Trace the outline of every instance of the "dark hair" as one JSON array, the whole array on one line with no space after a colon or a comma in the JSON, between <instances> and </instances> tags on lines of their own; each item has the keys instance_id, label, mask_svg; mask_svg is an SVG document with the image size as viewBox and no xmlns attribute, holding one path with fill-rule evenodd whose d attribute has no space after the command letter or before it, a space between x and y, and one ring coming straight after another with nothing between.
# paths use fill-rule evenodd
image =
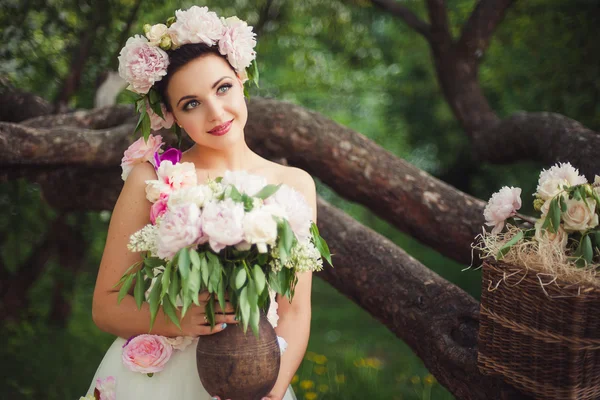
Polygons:
<instances>
[{"instance_id":1,"label":"dark hair","mask_svg":"<svg viewBox=\"0 0 600 400\"><path fill-rule=\"evenodd\" d=\"M169 64L167 69L167 73L161 80L156 82L154 86L164 103L167 110L172 112L167 92L167 88L170 80L174 73L176 72L189 62L200 57L210 54L215 54L226 60L231 69L235 72L235 70L224 55L220 54L217 46L209 46L204 43L199 43L195 44L185 44L175 50L166 51L169 57Z\"/></svg>"}]
</instances>

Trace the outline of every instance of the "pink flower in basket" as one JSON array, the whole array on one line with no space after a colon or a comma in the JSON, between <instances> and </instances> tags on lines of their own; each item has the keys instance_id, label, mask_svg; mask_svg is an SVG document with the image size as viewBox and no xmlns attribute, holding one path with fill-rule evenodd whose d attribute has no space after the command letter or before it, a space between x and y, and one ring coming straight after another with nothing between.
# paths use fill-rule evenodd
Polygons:
<instances>
[{"instance_id":1,"label":"pink flower in basket","mask_svg":"<svg viewBox=\"0 0 600 400\"><path fill-rule=\"evenodd\" d=\"M169 360L173 352L173 348L163 336L146 334L142 334L133 338L124 346L122 354L122 360L125 366L132 371L142 373L151 374L162 371Z\"/></svg>"},{"instance_id":2,"label":"pink flower in basket","mask_svg":"<svg viewBox=\"0 0 600 400\"><path fill-rule=\"evenodd\" d=\"M486 225L493 226L492 234L497 234L503 229L506 219L516 215L517 211L521 208L521 189L519 188L505 186L499 191L493 194L485 208L484 212L484 216L486 220Z\"/></svg>"}]
</instances>

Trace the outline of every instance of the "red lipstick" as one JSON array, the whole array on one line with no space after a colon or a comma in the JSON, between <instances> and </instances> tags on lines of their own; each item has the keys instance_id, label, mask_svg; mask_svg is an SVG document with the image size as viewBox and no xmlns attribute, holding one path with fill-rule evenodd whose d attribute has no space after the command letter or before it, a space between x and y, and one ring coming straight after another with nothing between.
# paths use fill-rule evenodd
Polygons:
<instances>
[{"instance_id":1,"label":"red lipstick","mask_svg":"<svg viewBox=\"0 0 600 400\"><path fill-rule=\"evenodd\" d=\"M232 125L233 119L221 125L217 126L209 131L207 132L210 134L217 136L221 136L227 133Z\"/></svg>"}]
</instances>

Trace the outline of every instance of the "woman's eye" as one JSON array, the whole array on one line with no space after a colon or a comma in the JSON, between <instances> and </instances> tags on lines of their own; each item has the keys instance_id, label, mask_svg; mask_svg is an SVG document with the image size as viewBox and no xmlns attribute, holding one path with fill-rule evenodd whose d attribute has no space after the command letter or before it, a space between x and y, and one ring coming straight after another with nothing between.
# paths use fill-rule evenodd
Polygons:
<instances>
[{"instance_id":1,"label":"woman's eye","mask_svg":"<svg viewBox=\"0 0 600 400\"><path fill-rule=\"evenodd\" d=\"M190 102L186 103L185 107L184 105L184 110L189 110L189 109L197 107L199 104L200 103L196 100L191 100Z\"/></svg>"},{"instance_id":2,"label":"woman's eye","mask_svg":"<svg viewBox=\"0 0 600 400\"><path fill-rule=\"evenodd\" d=\"M224 93L228 91L232 86L231 84L224 84L218 88L218 92L220 93Z\"/></svg>"}]
</instances>

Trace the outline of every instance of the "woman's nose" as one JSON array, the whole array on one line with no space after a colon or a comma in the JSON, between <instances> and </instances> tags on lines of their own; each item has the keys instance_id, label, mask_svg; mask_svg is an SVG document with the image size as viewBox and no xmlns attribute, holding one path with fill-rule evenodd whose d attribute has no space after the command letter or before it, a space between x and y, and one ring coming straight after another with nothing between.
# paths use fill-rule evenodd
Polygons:
<instances>
[{"instance_id":1,"label":"woman's nose","mask_svg":"<svg viewBox=\"0 0 600 400\"><path fill-rule=\"evenodd\" d=\"M208 103L209 113L209 121L212 122L222 122L220 120L223 114L223 108L221 104L217 101L213 101Z\"/></svg>"}]
</instances>

